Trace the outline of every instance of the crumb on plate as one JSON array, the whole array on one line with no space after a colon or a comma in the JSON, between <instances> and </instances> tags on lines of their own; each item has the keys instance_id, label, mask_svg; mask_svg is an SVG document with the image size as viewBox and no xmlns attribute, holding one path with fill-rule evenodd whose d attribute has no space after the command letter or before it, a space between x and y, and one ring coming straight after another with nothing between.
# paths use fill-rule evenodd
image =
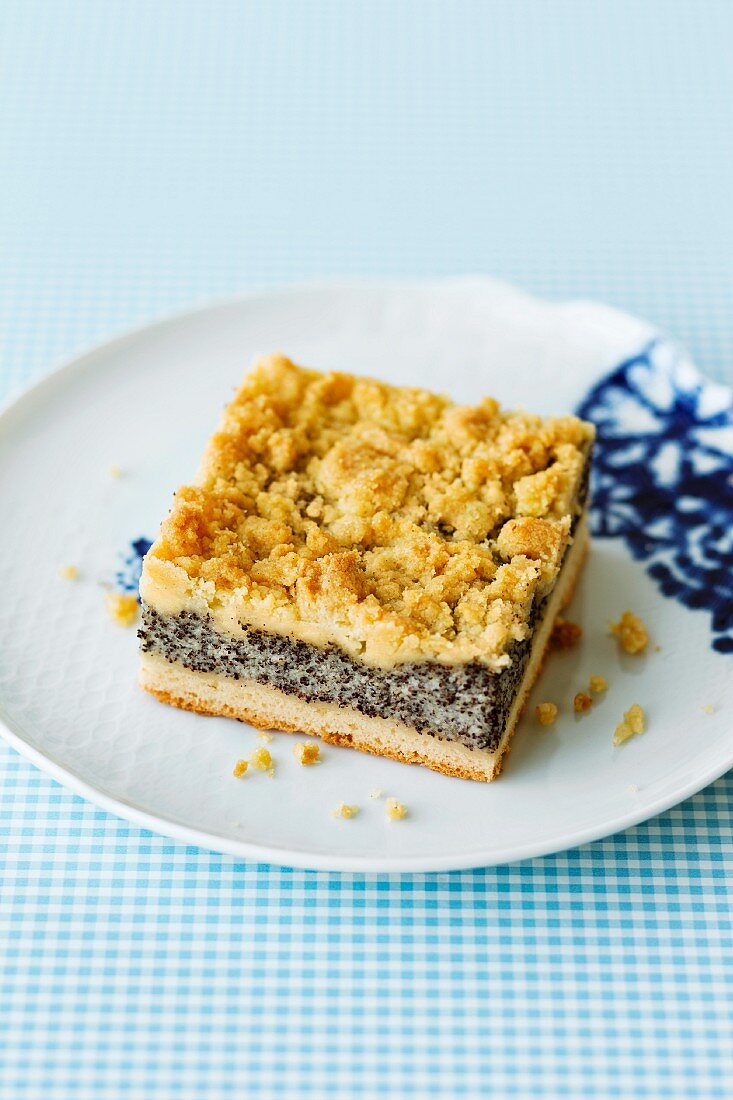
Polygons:
<instances>
[{"instance_id":1,"label":"crumb on plate","mask_svg":"<svg viewBox=\"0 0 733 1100\"><path fill-rule=\"evenodd\" d=\"M332 811L332 816L336 818L341 818L347 820L356 816L359 812L359 807L355 805L351 805L341 802L337 808Z\"/></svg>"},{"instance_id":2,"label":"crumb on plate","mask_svg":"<svg viewBox=\"0 0 733 1100\"><path fill-rule=\"evenodd\" d=\"M62 579L72 581L77 579L79 575L78 567L72 564L68 564L60 567L58 571L59 575Z\"/></svg>"},{"instance_id":3,"label":"crumb on plate","mask_svg":"<svg viewBox=\"0 0 733 1100\"><path fill-rule=\"evenodd\" d=\"M551 702L545 702L537 705L535 709L536 716L540 724L545 727L550 726L554 723L557 717L558 711L557 705Z\"/></svg>"},{"instance_id":4,"label":"crumb on plate","mask_svg":"<svg viewBox=\"0 0 733 1100\"><path fill-rule=\"evenodd\" d=\"M646 626L642 620L628 609L622 615L618 622L609 624L611 632L617 636L620 645L624 652L633 655L642 653L647 647L649 640L648 632Z\"/></svg>"},{"instance_id":5,"label":"crumb on plate","mask_svg":"<svg viewBox=\"0 0 733 1100\"><path fill-rule=\"evenodd\" d=\"M264 731L260 731L257 736L258 741L265 743L269 743L273 741L273 736L271 733Z\"/></svg>"},{"instance_id":6,"label":"crumb on plate","mask_svg":"<svg viewBox=\"0 0 733 1100\"><path fill-rule=\"evenodd\" d=\"M633 736L641 734L645 731L645 716L640 704L633 704L624 715L624 720L617 726L613 736L613 744L617 746L621 745Z\"/></svg>"},{"instance_id":7,"label":"crumb on plate","mask_svg":"<svg viewBox=\"0 0 733 1100\"><path fill-rule=\"evenodd\" d=\"M630 784L628 788L629 793L634 794L638 794L639 790L639 788L637 784Z\"/></svg>"},{"instance_id":8,"label":"crumb on plate","mask_svg":"<svg viewBox=\"0 0 733 1100\"><path fill-rule=\"evenodd\" d=\"M710 704L706 704L701 708L703 712L707 715L711 715L715 713L715 709L714 705Z\"/></svg>"},{"instance_id":9,"label":"crumb on plate","mask_svg":"<svg viewBox=\"0 0 733 1100\"><path fill-rule=\"evenodd\" d=\"M259 746L250 757L250 764L257 770L265 772L271 777L274 776L275 768L271 755L268 749L263 746Z\"/></svg>"},{"instance_id":10,"label":"crumb on plate","mask_svg":"<svg viewBox=\"0 0 733 1100\"><path fill-rule=\"evenodd\" d=\"M604 677L596 675L591 675L589 681L590 691L594 693L601 693L607 691L608 683Z\"/></svg>"},{"instance_id":11,"label":"crumb on plate","mask_svg":"<svg viewBox=\"0 0 733 1100\"><path fill-rule=\"evenodd\" d=\"M574 696L573 705L574 711L577 713L582 713L587 711L592 707L593 701L591 697L587 693L579 692Z\"/></svg>"},{"instance_id":12,"label":"crumb on plate","mask_svg":"<svg viewBox=\"0 0 733 1100\"><path fill-rule=\"evenodd\" d=\"M123 470L117 465L112 465L109 469L109 473L110 477L114 479L118 479L122 478L123 474Z\"/></svg>"},{"instance_id":13,"label":"crumb on plate","mask_svg":"<svg viewBox=\"0 0 733 1100\"><path fill-rule=\"evenodd\" d=\"M387 799L385 804L388 820L395 821L404 819L408 815L407 807L396 799L391 797Z\"/></svg>"},{"instance_id":14,"label":"crumb on plate","mask_svg":"<svg viewBox=\"0 0 733 1100\"><path fill-rule=\"evenodd\" d=\"M558 618L555 623L552 629L550 639L551 648L558 650L566 650L575 646L579 641L583 632L581 626L573 622Z\"/></svg>"},{"instance_id":15,"label":"crumb on plate","mask_svg":"<svg viewBox=\"0 0 733 1100\"><path fill-rule=\"evenodd\" d=\"M239 759L235 764L233 771L234 777L239 778L243 777L246 773L248 769L248 762L243 759Z\"/></svg>"},{"instance_id":16,"label":"crumb on plate","mask_svg":"<svg viewBox=\"0 0 733 1100\"><path fill-rule=\"evenodd\" d=\"M382 796L383 792L383 788L375 788L369 792L369 797L372 799L378 799Z\"/></svg>"},{"instance_id":17,"label":"crumb on plate","mask_svg":"<svg viewBox=\"0 0 733 1100\"><path fill-rule=\"evenodd\" d=\"M316 764L320 762L320 754L319 745L314 742L299 742L294 746L293 751L296 758L302 766L308 766Z\"/></svg>"},{"instance_id":18,"label":"crumb on plate","mask_svg":"<svg viewBox=\"0 0 733 1100\"><path fill-rule=\"evenodd\" d=\"M139 608L137 599L134 595L114 592L108 592L105 598L107 610L112 620L122 627L128 627L133 625L137 619Z\"/></svg>"}]
</instances>

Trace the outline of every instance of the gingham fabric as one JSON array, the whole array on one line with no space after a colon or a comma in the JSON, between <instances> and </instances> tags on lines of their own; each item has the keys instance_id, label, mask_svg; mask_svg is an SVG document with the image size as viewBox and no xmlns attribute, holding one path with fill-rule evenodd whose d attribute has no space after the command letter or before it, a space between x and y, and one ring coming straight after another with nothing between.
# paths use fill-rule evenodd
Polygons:
<instances>
[{"instance_id":1,"label":"gingham fabric","mask_svg":"<svg viewBox=\"0 0 733 1100\"><path fill-rule=\"evenodd\" d=\"M249 287L341 274L438 274L483 270L557 298L592 296L645 315L686 342L704 370L733 380L733 238L731 129L733 5L722 2L446 2L395 0L289 3L6 0L0 7L0 316L2 397L77 347L152 316ZM498 869L396 877L331 875L244 864L140 831L78 799L0 745L0 1096L5 1100L346 1097L729 1097L733 1095L732 776L727 776L678 808L619 836L568 853Z\"/></svg>"}]
</instances>

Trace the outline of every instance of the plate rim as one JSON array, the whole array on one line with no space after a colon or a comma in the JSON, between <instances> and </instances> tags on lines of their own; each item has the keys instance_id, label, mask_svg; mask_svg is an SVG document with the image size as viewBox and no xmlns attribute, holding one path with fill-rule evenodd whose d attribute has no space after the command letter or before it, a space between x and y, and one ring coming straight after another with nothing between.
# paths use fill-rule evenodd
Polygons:
<instances>
[{"instance_id":1,"label":"plate rim","mask_svg":"<svg viewBox=\"0 0 733 1100\"><path fill-rule=\"evenodd\" d=\"M502 866L530 859L558 854L619 833L661 814L699 792L733 768L733 743L729 753L683 786L656 798L653 802L555 838L502 847L501 853L466 851L447 857L416 856L375 857L316 854L303 849L282 848L245 840L236 840L189 826L164 815L158 815L106 793L25 740L0 716L0 736L21 756L66 789L120 819L167 838L238 859L308 870L358 874L396 874L435 873ZM515 291L537 301L547 301L505 281L481 275L463 275L438 278L358 278L315 280L242 291L178 309L82 346L59 360L28 385L9 395L0 405L0 436L14 414L23 412L50 389L90 365L94 358L142 337L175 326L189 318L227 308L310 293L355 290L442 287L459 285L488 286ZM623 318L638 320L630 313L604 306ZM560 307L580 298L548 303Z\"/></svg>"}]
</instances>

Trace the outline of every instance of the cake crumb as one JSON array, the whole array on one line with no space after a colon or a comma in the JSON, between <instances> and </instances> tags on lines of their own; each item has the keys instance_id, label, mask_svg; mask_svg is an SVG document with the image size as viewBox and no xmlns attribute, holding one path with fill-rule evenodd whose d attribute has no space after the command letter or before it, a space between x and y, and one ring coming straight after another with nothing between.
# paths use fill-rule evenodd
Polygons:
<instances>
[{"instance_id":1,"label":"cake crumb","mask_svg":"<svg viewBox=\"0 0 733 1100\"><path fill-rule=\"evenodd\" d=\"M79 573L78 567L72 564L68 564L60 567L58 571L60 577L65 580L72 581L78 579Z\"/></svg>"},{"instance_id":2,"label":"cake crumb","mask_svg":"<svg viewBox=\"0 0 733 1100\"><path fill-rule=\"evenodd\" d=\"M238 759L234 767L233 772L234 777L239 778L243 777L246 773L248 769L248 762L243 759Z\"/></svg>"},{"instance_id":3,"label":"cake crumb","mask_svg":"<svg viewBox=\"0 0 733 1100\"><path fill-rule=\"evenodd\" d=\"M262 746L257 748L250 758L250 762L255 769L265 772L272 778L275 772L274 762L268 749Z\"/></svg>"},{"instance_id":4,"label":"cake crumb","mask_svg":"<svg viewBox=\"0 0 733 1100\"><path fill-rule=\"evenodd\" d=\"M392 821L402 820L407 816L408 812L406 806L395 798L388 798L385 804L388 819Z\"/></svg>"},{"instance_id":5,"label":"cake crumb","mask_svg":"<svg viewBox=\"0 0 733 1100\"><path fill-rule=\"evenodd\" d=\"M658 644L654 646L654 652L658 653L662 651L662 646Z\"/></svg>"},{"instance_id":6,"label":"cake crumb","mask_svg":"<svg viewBox=\"0 0 733 1100\"><path fill-rule=\"evenodd\" d=\"M637 784L630 784L628 788L629 793L634 794L638 794L639 790L639 788Z\"/></svg>"},{"instance_id":7,"label":"cake crumb","mask_svg":"<svg viewBox=\"0 0 733 1100\"><path fill-rule=\"evenodd\" d=\"M106 607L110 616L119 626L126 627L132 626L137 619L139 609L137 600L134 595L112 592L107 592L106 597Z\"/></svg>"},{"instance_id":8,"label":"cake crumb","mask_svg":"<svg viewBox=\"0 0 733 1100\"><path fill-rule=\"evenodd\" d=\"M606 691L608 687L608 682L604 677L596 675L591 675L589 681L590 691L594 693L601 693Z\"/></svg>"},{"instance_id":9,"label":"cake crumb","mask_svg":"<svg viewBox=\"0 0 733 1100\"><path fill-rule=\"evenodd\" d=\"M355 805L351 805L341 802L337 808L332 811L332 816L336 818L341 818L347 820L356 816L359 812L359 807Z\"/></svg>"},{"instance_id":10,"label":"cake crumb","mask_svg":"<svg viewBox=\"0 0 733 1100\"><path fill-rule=\"evenodd\" d=\"M257 736L258 741L265 743L269 743L273 741L273 736L271 733L264 731L260 731Z\"/></svg>"},{"instance_id":11,"label":"cake crumb","mask_svg":"<svg viewBox=\"0 0 733 1100\"><path fill-rule=\"evenodd\" d=\"M383 792L383 788L376 788L369 792L369 797L372 799L378 799L382 796Z\"/></svg>"},{"instance_id":12,"label":"cake crumb","mask_svg":"<svg viewBox=\"0 0 733 1100\"><path fill-rule=\"evenodd\" d=\"M703 712L707 715L711 715L715 713L715 709L714 705L710 704L706 704L701 708Z\"/></svg>"},{"instance_id":13,"label":"cake crumb","mask_svg":"<svg viewBox=\"0 0 733 1100\"><path fill-rule=\"evenodd\" d=\"M579 691L574 697L573 703L574 711L577 713L582 713L587 711L592 707L593 701L591 697L587 694Z\"/></svg>"},{"instance_id":14,"label":"cake crumb","mask_svg":"<svg viewBox=\"0 0 733 1100\"><path fill-rule=\"evenodd\" d=\"M550 647L557 650L566 650L574 647L579 641L582 636L582 627L576 623L558 618L553 626L550 637Z\"/></svg>"},{"instance_id":15,"label":"cake crumb","mask_svg":"<svg viewBox=\"0 0 733 1100\"><path fill-rule=\"evenodd\" d=\"M109 476L114 479L119 479L123 477L123 471L120 467L116 465L112 465L109 469Z\"/></svg>"},{"instance_id":16,"label":"cake crumb","mask_svg":"<svg viewBox=\"0 0 733 1100\"><path fill-rule=\"evenodd\" d=\"M545 702L537 705L535 709L535 713L538 720L541 725L547 727L552 725L555 721L557 717L558 711L557 705L551 702Z\"/></svg>"},{"instance_id":17,"label":"cake crumb","mask_svg":"<svg viewBox=\"0 0 733 1100\"><path fill-rule=\"evenodd\" d=\"M647 629L643 621L628 609L622 615L618 622L609 624L611 632L617 636L621 648L628 654L633 655L642 653L647 647L649 640Z\"/></svg>"},{"instance_id":18,"label":"cake crumb","mask_svg":"<svg viewBox=\"0 0 733 1100\"><path fill-rule=\"evenodd\" d=\"M319 745L314 742L299 742L294 747L293 752L299 762L303 766L308 766L316 764L320 762L320 754Z\"/></svg>"},{"instance_id":19,"label":"cake crumb","mask_svg":"<svg viewBox=\"0 0 733 1100\"><path fill-rule=\"evenodd\" d=\"M613 736L613 744L617 746L621 745L633 736L642 734L645 729L645 716L643 711L639 704L633 704L628 711L624 712L624 720L617 726Z\"/></svg>"}]
</instances>

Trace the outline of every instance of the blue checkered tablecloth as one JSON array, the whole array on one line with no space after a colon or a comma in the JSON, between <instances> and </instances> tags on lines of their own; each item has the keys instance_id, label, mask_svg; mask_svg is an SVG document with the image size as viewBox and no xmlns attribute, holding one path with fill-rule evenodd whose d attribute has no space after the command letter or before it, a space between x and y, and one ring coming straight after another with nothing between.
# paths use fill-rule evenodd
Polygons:
<instances>
[{"instance_id":1,"label":"blue checkered tablecloth","mask_svg":"<svg viewBox=\"0 0 733 1100\"><path fill-rule=\"evenodd\" d=\"M733 4L715 1L529 0L516 3L451 0L199 0L4 0L0 11L0 398L79 346L159 314L242 289L334 275L491 273L552 297L593 296L645 316L684 341L707 373L733 381L733 155L731 151ZM139 1100L320 1097L729 1097L733 1094L732 775L670 812L619 836L553 857L487 871L390 877L310 873L242 863L140 831L76 798L0 744L0 1097L4 1100Z\"/></svg>"}]
</instances>

